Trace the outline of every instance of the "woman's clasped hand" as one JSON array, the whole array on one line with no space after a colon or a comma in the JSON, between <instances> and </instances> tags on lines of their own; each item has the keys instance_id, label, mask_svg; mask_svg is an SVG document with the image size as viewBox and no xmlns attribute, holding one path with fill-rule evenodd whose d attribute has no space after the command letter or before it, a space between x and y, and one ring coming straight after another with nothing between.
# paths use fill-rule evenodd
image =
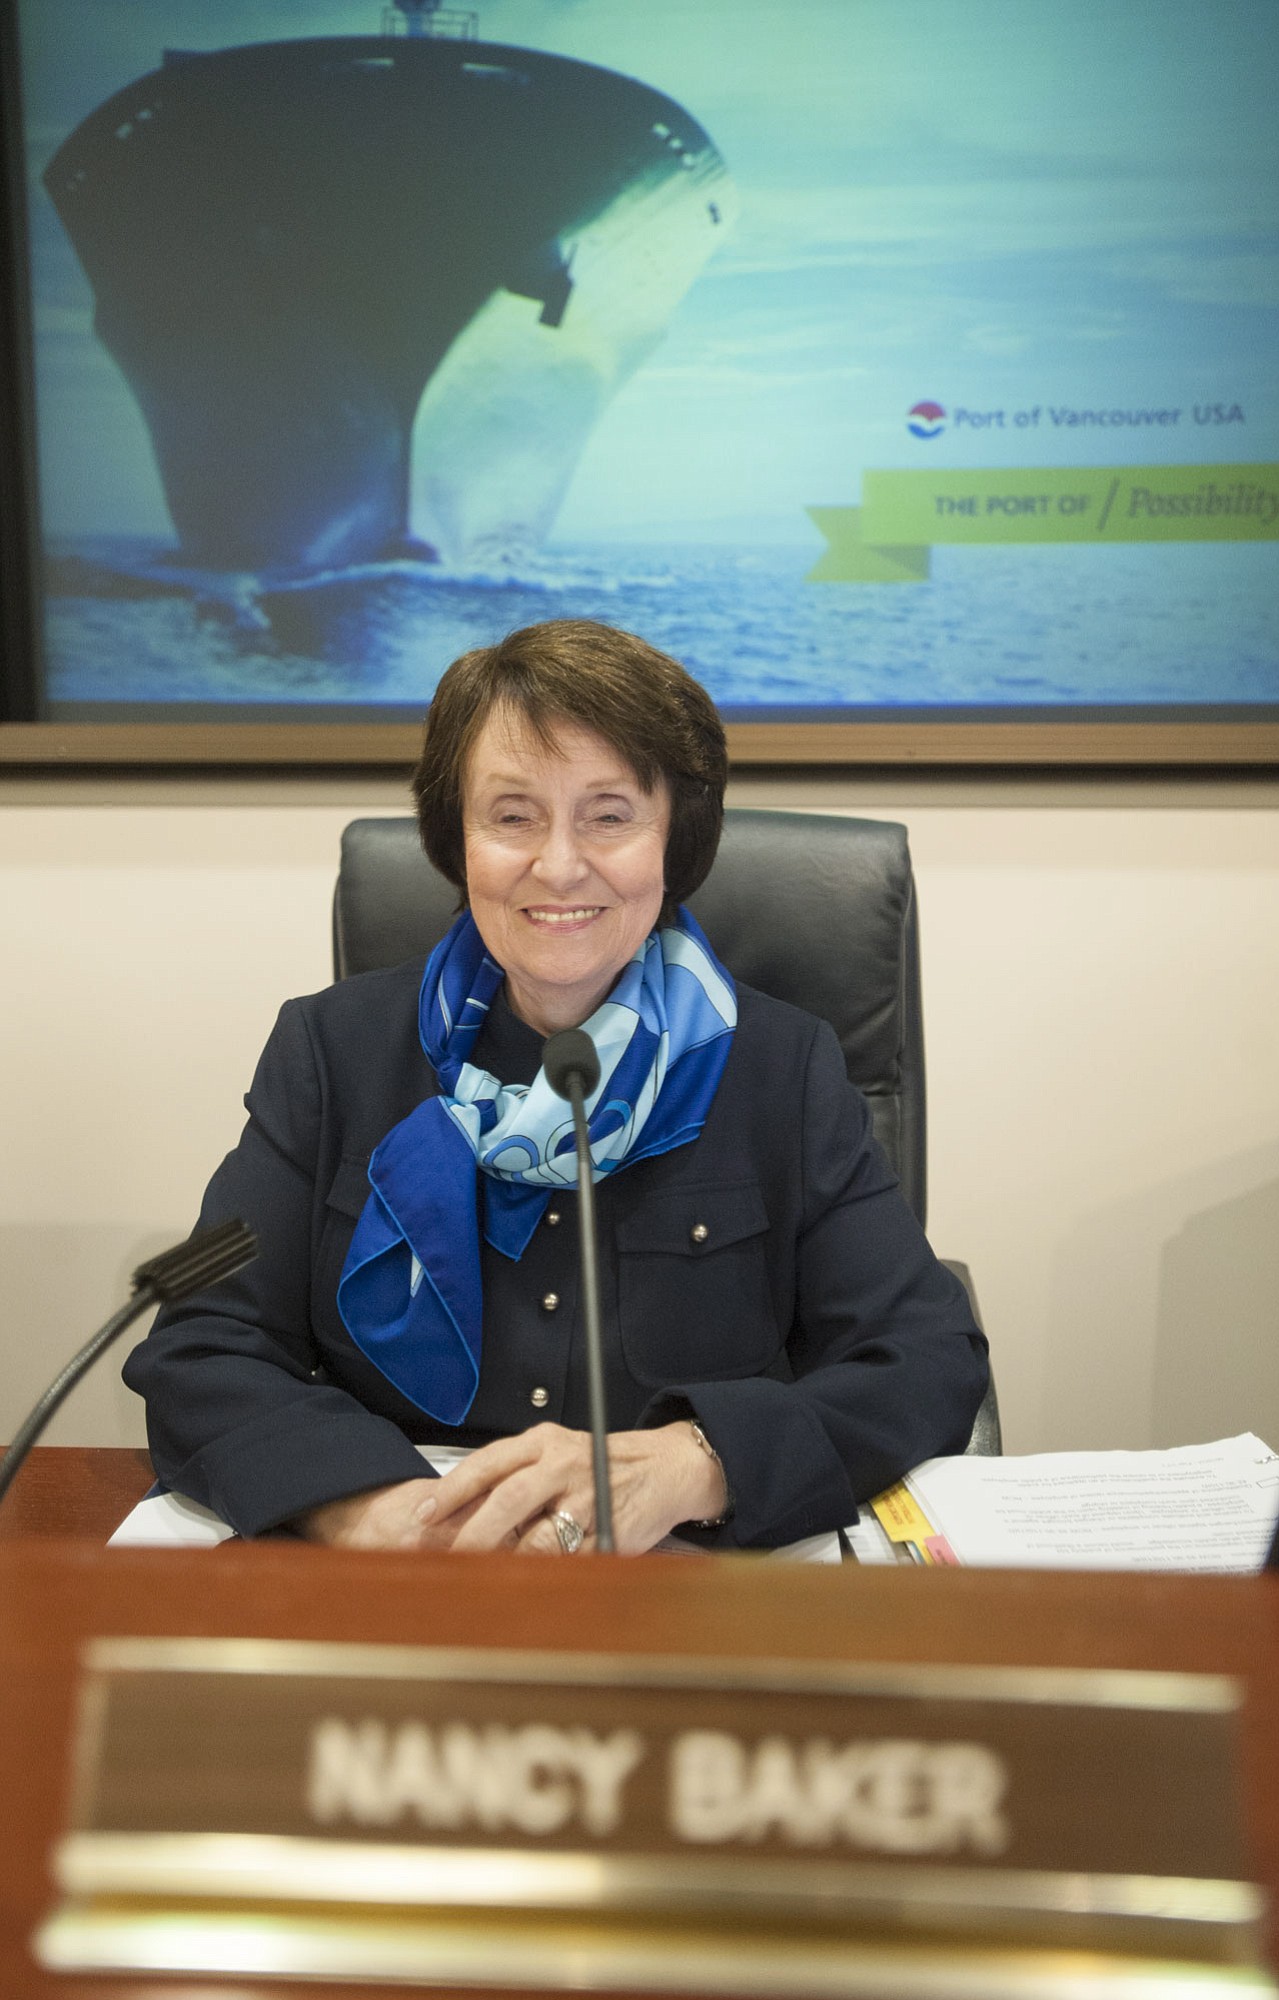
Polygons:
<instances>
[{"instance_id":1,"label":"woman's clasped hand","mask_svg":"<svg viewBox=\"0 0 1279 2000\"><path fill-rule=\"evenodd\" d=\"M590 1435L545 1422L515 1436L483 1446L440 1478L413 1479L339 1500L310 1511L297 1525L307 1538L346 1548L397 1550L515 1551L542 1554L569 1553L553 1518L560 1513L583 1531L575 1552L593 1549L594 1494ZM645 1553L682 1522L718 1519L729 1501L723 1473L715 1458L697 1442L690 1423L677 1422L650 1430L616 1433L607 1439L615 1547L619 1554Z\"/></svg>"}]
</instances>

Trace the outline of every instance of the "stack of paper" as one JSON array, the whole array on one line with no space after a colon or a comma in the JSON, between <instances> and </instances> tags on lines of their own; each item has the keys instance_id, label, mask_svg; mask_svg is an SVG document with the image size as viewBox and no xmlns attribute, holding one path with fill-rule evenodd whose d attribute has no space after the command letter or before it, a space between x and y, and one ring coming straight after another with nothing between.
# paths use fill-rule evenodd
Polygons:
<instances>
[{"instance_id":1,"label":"stack of paper","mask_svg":"<svg viewBox=\"0 0 1279 2000\"><path fill-rule=\"evenodd\" d=\"M1209 1444L1136 1452L1061 1453L1002 1458L950 1457L928 1460L873 1503L874 1516L889 1546L885 1554L868 1535L859 1560L902 1560L984 1566L1230 1572L1249 1573L1261 1568L1279 1515L1279 1454L1250 1433Z\"/></svg>"}]
</instances>

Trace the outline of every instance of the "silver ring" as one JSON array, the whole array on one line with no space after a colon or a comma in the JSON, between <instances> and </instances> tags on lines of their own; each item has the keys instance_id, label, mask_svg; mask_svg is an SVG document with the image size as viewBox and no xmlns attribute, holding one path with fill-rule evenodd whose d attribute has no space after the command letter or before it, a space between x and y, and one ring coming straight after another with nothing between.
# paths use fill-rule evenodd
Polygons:
<instances>
[{"instance_id":1,"label":"silver ring","mask_svg":"<svg viewBox=\"0 0 1279 2000\"><path fill-rule=\"evenodd\" d=\"M572 1515L562 1509L551 1512L549 1517L557 1535L561 1551L567 1555L576 1554L582 1547L585 1537L585 1531Z\"/></svg>"}]
</instances>

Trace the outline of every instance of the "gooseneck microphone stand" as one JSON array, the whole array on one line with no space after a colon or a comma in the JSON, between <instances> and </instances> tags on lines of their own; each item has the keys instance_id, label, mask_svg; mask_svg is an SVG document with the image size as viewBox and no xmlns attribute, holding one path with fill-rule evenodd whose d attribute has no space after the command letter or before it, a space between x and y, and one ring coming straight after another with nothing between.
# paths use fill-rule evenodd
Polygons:
<instances>
[{"instance_id":1,"label":"gooseneck microphone stand","mask_svg":"<svg viewBox=\"0 0 1279 2000\"><path fill-rule=\"evenodd\" d=\"M241 1221L233 1220L192 1237L185 1243L144 1262L132 1273L134 1290L128 1302L112 1316L62 1370L45 1391L16 1434L0 1466L0 1498L2 1502L25 1457L65 1398L119 1335L151 1306L181 1299L236 1272L257 1255L257 1236Z\"/></svg>"},{"instance_id":2,"label":"gooseneck microphone stand","mask_svg":"<svg viewBox=\"0 0 1279 2000\"><path fill-rule=\"evenodd\" d=\"M589 1036L581 1029L567 1029L549 1038L543 1049L543 1071L554 1092L571 1103L577 1156L579 1242L585 1324L595 1510L595 1538L598 1552L614 1552L610 1482L607 1455L607 1422L604 1387L595 1202L584 1100L597 1086L600 1075L599 1057Z\"/></svg>"}]
</instances>

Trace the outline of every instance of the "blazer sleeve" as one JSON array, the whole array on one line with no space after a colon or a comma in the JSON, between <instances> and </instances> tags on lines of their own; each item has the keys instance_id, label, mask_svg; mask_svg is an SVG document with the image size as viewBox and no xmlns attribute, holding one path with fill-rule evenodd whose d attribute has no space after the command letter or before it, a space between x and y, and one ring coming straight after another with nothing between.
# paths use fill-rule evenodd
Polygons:
<instances>
[{"instance_id":1,"label":"blazer sleeve","mask_svg":"<svg viewBox=\"0 0 1279 2000\"><path fill-rule=\"evenodd\" d=\"M859 1506L929 1456L964 1450L987 1383L986 1345L959 1280L936 1259L872 1131L869 1105L849 1082L834 1030L819 1022L810 1050L802 1099L802 1217L797 1248L795 1316L786 1349L793 1380L767 1376L676 1385L656 1397L639 1420L646 1426L693 1413L722 1459L733 1500L732 1518L708 1537L717 1546L774 1546L855 1522Z\"/></svg>"},{"instance_id":2,"label":"blazer sleeve","mask_svg":"<svg viewBox=\"0 0 1279 2000\"><path fill-rule=\"evenodd\" d=\"M199 1220L203 1228L240 1216L259 1234L259 1256L232 1279L165 1310L125 1364L124 1381L147 1400L149 1445L157 1474L164 1483L212 1509L243 1536L258 1535L331 1498L409 1478L430 1476L430 1469L400 1429L324 1379L311 1329L312 1238L323 1203L316 1185L322 1094L320 1066L303 1006L289 1001L282 1010L245 1101L249 1116L242 1137L208 1186Z\"/></svg>"}]
</instances>

